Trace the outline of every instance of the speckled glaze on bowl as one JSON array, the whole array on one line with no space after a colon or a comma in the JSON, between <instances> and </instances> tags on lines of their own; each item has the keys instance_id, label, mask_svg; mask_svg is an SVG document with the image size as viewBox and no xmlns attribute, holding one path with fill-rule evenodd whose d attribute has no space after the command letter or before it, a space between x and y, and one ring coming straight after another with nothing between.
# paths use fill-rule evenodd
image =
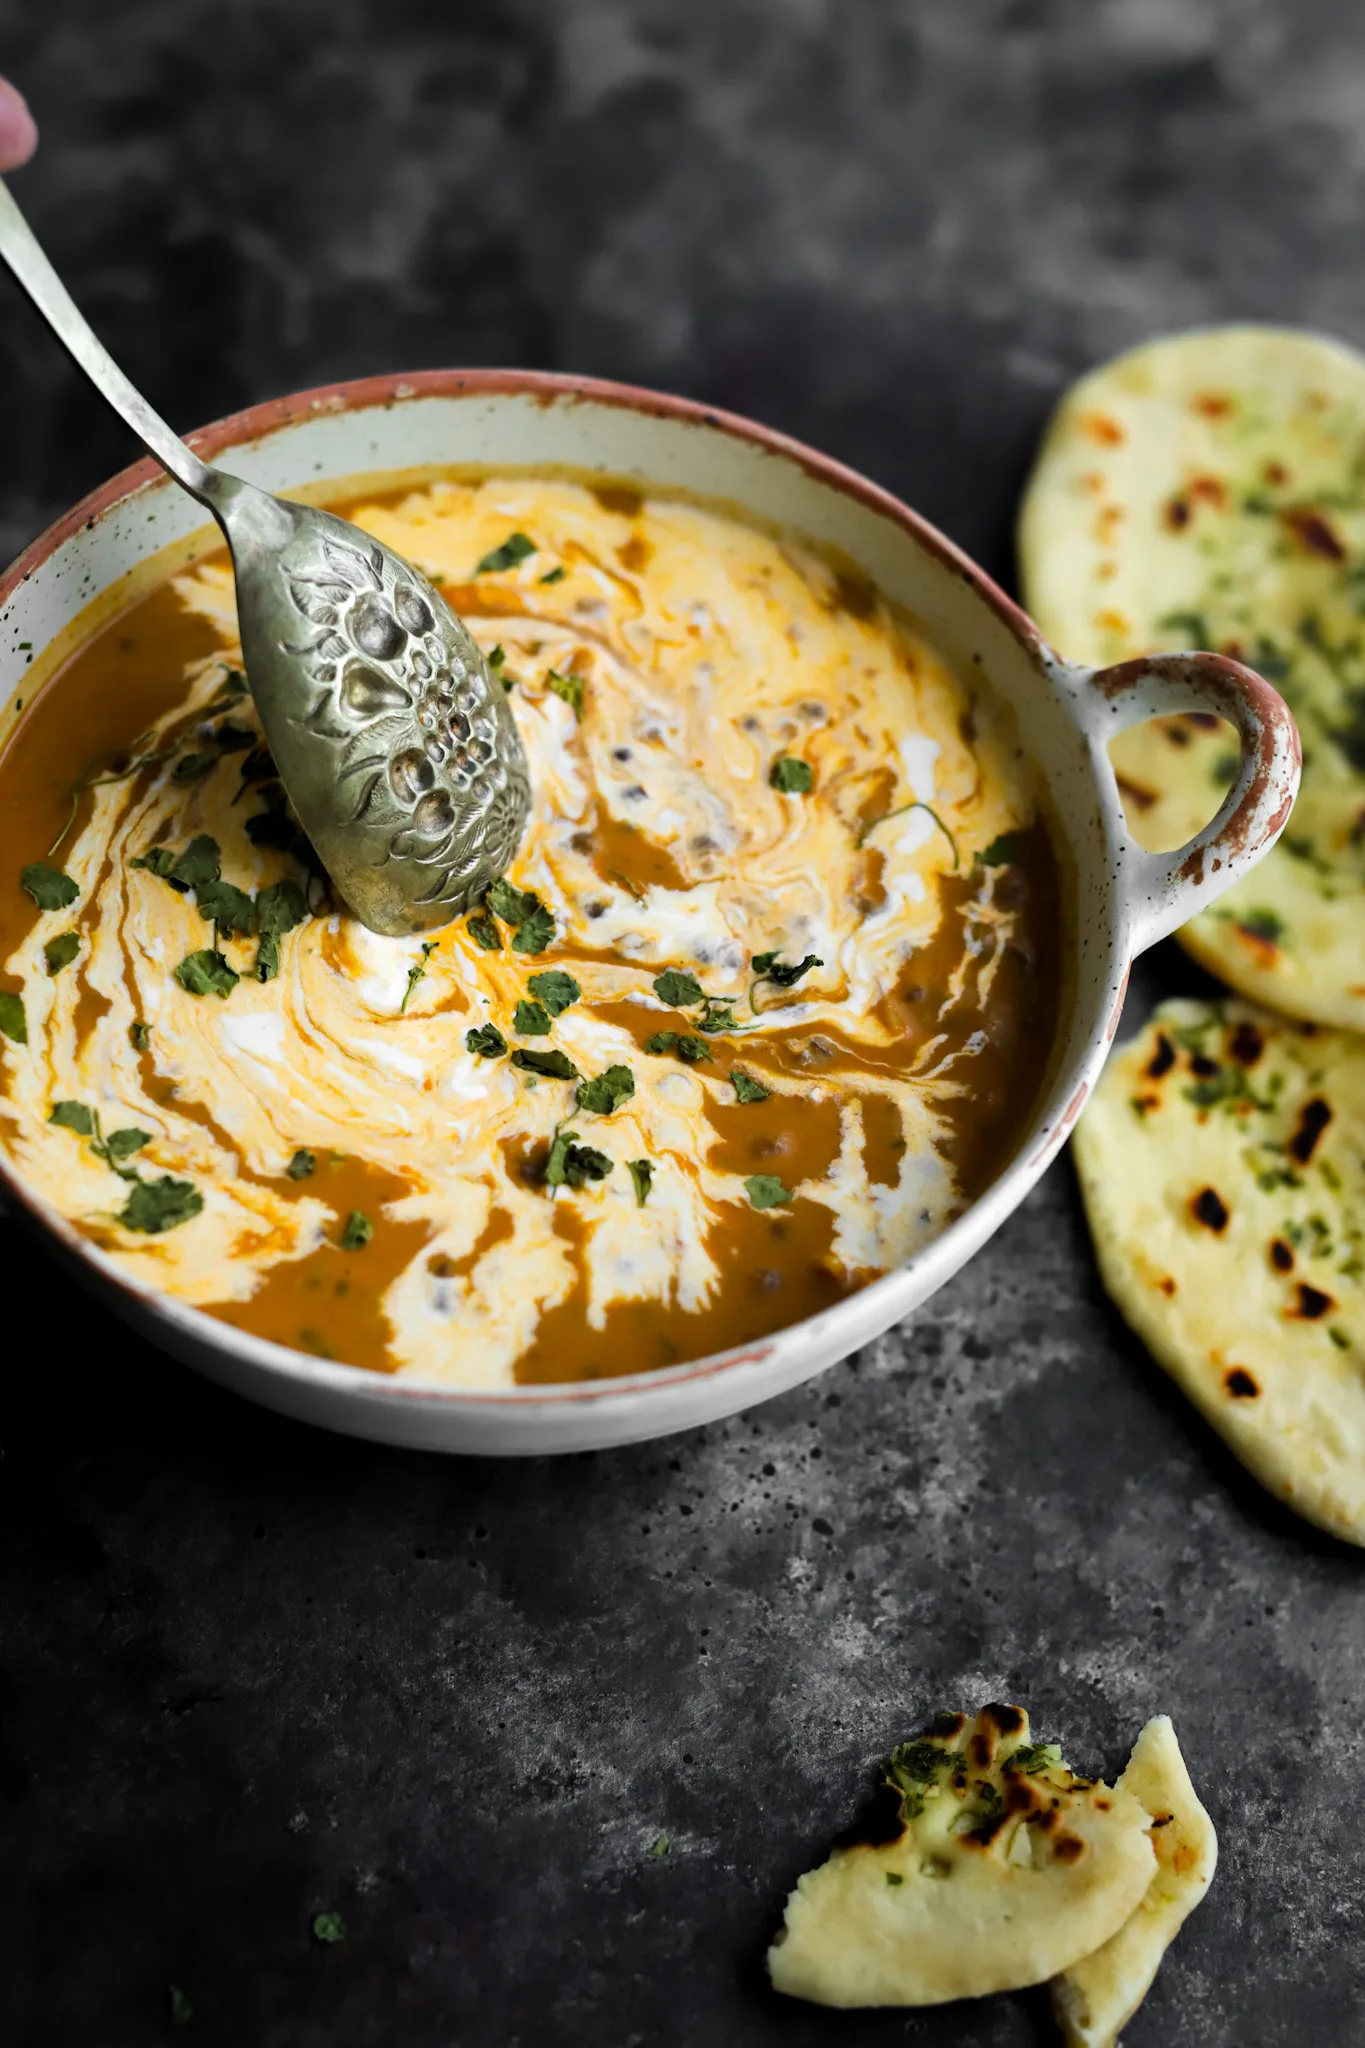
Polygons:
<instances>
[{"instance_id":1,"label":"speckled glaze on bowl","mask_svg":"<svg viewBox=\"0 0 1365 2048\"><path fill-rule=\"evenodd\" d=\"M360 381L261 405L188 437L199 453L267 489L315 496L450 465L554 466L671 486L727 502L841 550L1016 710L1021 736L1043 773L1065 874L1068 984L1047 1093L1006 1171L948 1231L898 1269L828 1311L744 1348L643 1375L494 1391L466 1391L319 1361L243 1332L136 1284L0 1164L4 1196L96 1294L155 1342L222 1384L294 1417L383 1441L447 1451L509 1455L581 1450L664 1435L739 1411L803 1381L908 1316L968 1260L1016 1207L1060 1149L1107 1054L1132 959L1244 875L1278 838L1297 790L1300 745L1288 709L1263 679L1218 654L1166 655L1097 672L1065 664L1043 644L1031 622L954 546L899 501L833 461L755 424L677 398L602 382L535 373L443 371ZM198 507L147 461L107 483L47 531L0 580L0 734L11 727L16 703L84 634L86 608L113 609L121 587L167 548L184 557L217 544ZM1124 725L1168 711L1219 712L1241 735L1241 771L1215 819L1193 842L1171 854L1147 855L1128 836L1105 744Z\"/></svg>"}]
</instances>

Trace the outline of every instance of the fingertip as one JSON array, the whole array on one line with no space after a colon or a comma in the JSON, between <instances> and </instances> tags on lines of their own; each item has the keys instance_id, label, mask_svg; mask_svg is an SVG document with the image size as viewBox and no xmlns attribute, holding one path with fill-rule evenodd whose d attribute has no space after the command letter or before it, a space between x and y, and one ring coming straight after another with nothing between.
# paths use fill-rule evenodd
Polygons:
<instances>
[{"instance_id":1,"label":"fingertip","mask_svg":"<svg viewBox=\"0 0 1365 2048\"><path fill-rule=\"evenodd\" d=\"M0 78L0 172L13 170L27 162L36 149L38 138L36 124L23 96L8 80Z\"/></svg>"}]
</instances>

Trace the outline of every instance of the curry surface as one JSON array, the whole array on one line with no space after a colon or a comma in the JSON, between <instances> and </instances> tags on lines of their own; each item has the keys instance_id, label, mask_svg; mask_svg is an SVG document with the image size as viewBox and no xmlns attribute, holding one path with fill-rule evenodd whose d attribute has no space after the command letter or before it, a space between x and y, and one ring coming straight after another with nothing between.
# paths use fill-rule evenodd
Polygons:
<instances>
[{"instance_id":1,"label":"curry surface","mask_svg":"<svg viewBox=\"0 0 1365 2048\"><path fill-rule=\"evenodd\" d=\"M753 1340L829 1306L934 1236L1000 1172L1034 1108L1053 1043L1060 972L1058 879L1029 766L978 682L970 690L877 594L803 549L690 505L548 480L496 478L337 506L437 578L487 653L499 644L533 767L537 809L512 879L550 905L556 934L540 954L484 950L462 919L423 957L416 942L375 939L330 902L282 831L248 831L279 803L240 684L227 569L214 561L153 591L97 634L24 710L0 762L0 985L24 999L29 1043L5 1046L4 1145L26 1179L134 1274L244 1329L323 1357L475 1384L562 1380L652 1369ZM132 862L209 832L224 877L248 891L295 879L313 914L283 938L279 978L255 980L256 939L209 928L190 893ZM583 1077L628 1064L636 1093L610 1116L574 1111L574 1084L469 1053L466 1033L494 1022L510 1047L567 1049ZM204 1212L160 1234L135 1234L118 1209L136 1173L191 1177ZM119 1180L80 1132L50 1126L54 1103L75 1101L148 1139ZM534 1038L513 1025L531 974L570 972L581 997ZM545 1185L554 1134L570 1123L578 1142L611 1156L604 1182ZM669 1008L651 989L671 966L731 1006L728 1026L702 1035L700 1007ZM241 979L227 996L191 993L173 975L182 954L215 946ZM25 864L47 860L80 883L74 904L42 912L18 884ZM760 979L750 961L757 951L819 961L788 987ZM535 544L511 569L474 571L514 531ZM695 1064L645 1047L663 1029L704 1048ZM774 762L807 763L810 792L773 788ZM81 937L75 960L53 970L42 948L69 931ZM782 1185L774 1207L755 1207L753 1176ZM353 1211L373 1226L367 1243L342 1247ZM654 1169L640 1205L626 1155ZM771 1092L741 1101L736 1069ZM305 1178L286 1171L301 1148L312 1154Z\"/></svg>"}]
</instances>

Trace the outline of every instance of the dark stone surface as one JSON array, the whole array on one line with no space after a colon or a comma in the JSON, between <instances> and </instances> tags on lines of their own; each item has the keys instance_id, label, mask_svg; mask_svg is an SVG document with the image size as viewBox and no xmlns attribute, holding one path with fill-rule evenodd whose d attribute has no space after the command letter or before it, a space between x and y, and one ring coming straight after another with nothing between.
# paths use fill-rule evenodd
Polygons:
<instances>
[{"instance_id":1,"label":"dark stone surface","mask_svg":"<svg viewBox=\"0 0 1365 2048\"><path fill-rule=\"evenodd\" d=\"M204 2048L449 2048L449 2044L1026 2044L1051 2038L1036 1997L914 2015L835 2016L774 2000L760 1965L786 1889L858 1807L875 1757L935 1705L1018 1697L1083 1767L1113 1771L1148 1713L1171 1712L1222 1838L1220 1874L1126 2038L1133 2048L1334 2048L1363 2038L1360 1558L1274 1509L1147 1360L1100 1295L1069 1170L1061 1166L973 1266L905 1328L801 1392L724 1426L641 1450L511 1466L420 1457L310 1433L235 1402L131 1342L0 1226L9 1337L3 1379L0 2034L24 2048L134 2048L163 2038L168 1983L184 1986ZM17 189L57 262L130 372L181 426L277 392L351 374L453 361L544 363L673 386L787 426L902 492L1004 576L1014 497L1047 406L1075 370L1153 329L1234 315L1295 319L1365 335L1365 43L1351 11L1325 0L803 0L217 1L3 2L0 60L32 95L45 146ZM6 555L131 453L124 434L14 299L0 295L0 542ZM1190 976L1168 951L1139 975L1141 1000ZM345 1915L344 1944L309 1941L319 1908Z\"/></svg>"}]
</instances>

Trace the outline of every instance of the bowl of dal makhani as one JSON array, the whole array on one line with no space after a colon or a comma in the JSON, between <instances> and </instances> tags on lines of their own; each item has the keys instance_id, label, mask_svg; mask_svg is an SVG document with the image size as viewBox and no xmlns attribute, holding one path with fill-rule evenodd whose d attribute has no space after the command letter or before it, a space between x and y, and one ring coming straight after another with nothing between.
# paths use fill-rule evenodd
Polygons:
<instances>
[{"instance_id":1,"label":"bowl of dal makhani","mask_svg":"<svg viewBox=\"0 0 1365 2048\"><path fill-rule=\"evenodd\" d=\"M533 815L512 867L483 902L425 938L380 938L346 911L289 812L243 676L229 564L197 507L145 462L100 489L33 545L0 587L0 1174L9 1204L140 1332L223 1383L290 1414L383 1440L496 1454L576 1449L663 1434L733 1412L796 1384L905 1318L984 1243L1055 1156L1103 1060L1132 957L1243 874L1279 832L1296 784L1298 743L1283 703L1258 677L1219 655L1163 656L1100 673L1064 665L983 573L916 515L872 484L781 435L681 399L532 372L439 372L349 385L259 407L193 437L201 452L255 483L337 508L439 583L507 690L532 769ZM1114 732L1158 712L1234 721L1242 764L1217 818L1187 848L1152 856L1128 839L1106 747ZM424 651L416 630L404 656L419 691Z\"/></svg>"}]
</instances>

